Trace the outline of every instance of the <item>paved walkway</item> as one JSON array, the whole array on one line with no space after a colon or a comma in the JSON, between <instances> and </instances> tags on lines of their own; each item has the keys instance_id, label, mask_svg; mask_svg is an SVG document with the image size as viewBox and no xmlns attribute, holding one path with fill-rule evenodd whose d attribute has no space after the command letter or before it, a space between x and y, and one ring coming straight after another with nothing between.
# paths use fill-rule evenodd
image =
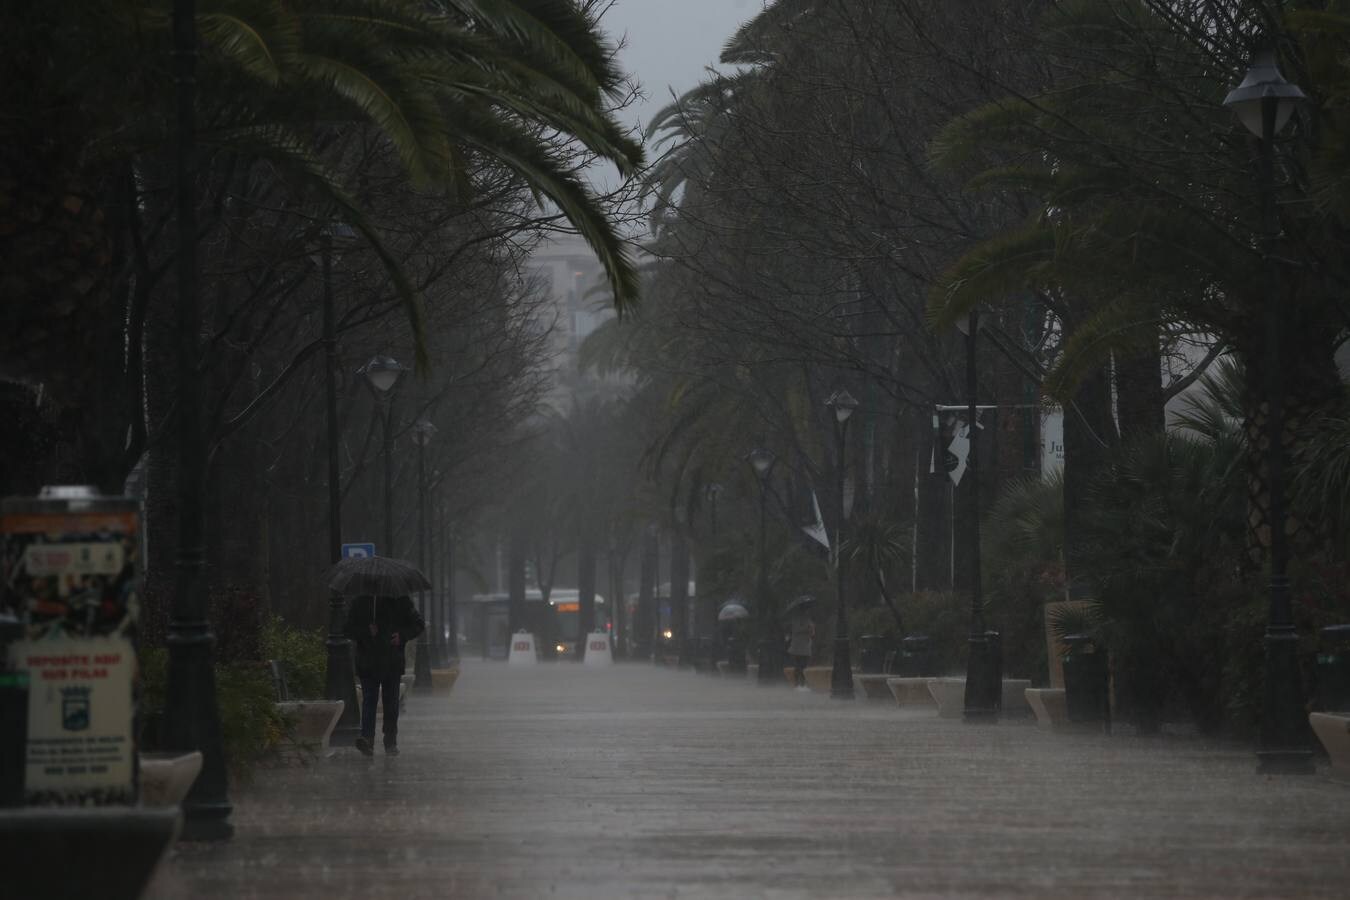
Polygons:
<instances>
[{"instance_id":1,"label":"paved walkway","mask_svg":"<svg viewBox=\"0 0 1350 900\"><path fill-rule=\"evenodd\" d=\"M149 892L153 900L205 896L239 898L596 898L1167 897L1350 897L1350 788L1319 777L1263 778L1246 748L1207 746L1192 738L1148 739L1046 733L1025 721L978 727L876 703L839 704L824 697L636 664L598 671L562 663L523 670L469 661L451 696L413 697L403 724L402 757L367 760L348 749L307 769L266 770L235 791L237 838L223 846L180 846Z\"/></svg>"}]
</instances>

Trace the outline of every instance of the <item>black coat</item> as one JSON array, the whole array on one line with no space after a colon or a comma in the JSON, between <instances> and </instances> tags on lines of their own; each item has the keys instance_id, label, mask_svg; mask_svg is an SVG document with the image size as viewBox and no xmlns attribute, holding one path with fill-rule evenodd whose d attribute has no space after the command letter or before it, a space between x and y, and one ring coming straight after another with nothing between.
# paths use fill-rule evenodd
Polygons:
<instances>
[{"instance_id":1,"label":"black coat","mask_svg":"<svg viewBox=\"0 0 1350 900\"><path fill-rule=\"evenodd\" d=\"M425 632L425 623L409 597L382 597L360 596L351 603L344 628L344 634L353 641L355 652L355 666L358 677L390 677L402 675L405 667L404 646ZM396 631L399 636L399 646L391 646L391 638ZM372 636L369 626L373 622L377 627L376 634Z\"/></svg>"}]
</instances>

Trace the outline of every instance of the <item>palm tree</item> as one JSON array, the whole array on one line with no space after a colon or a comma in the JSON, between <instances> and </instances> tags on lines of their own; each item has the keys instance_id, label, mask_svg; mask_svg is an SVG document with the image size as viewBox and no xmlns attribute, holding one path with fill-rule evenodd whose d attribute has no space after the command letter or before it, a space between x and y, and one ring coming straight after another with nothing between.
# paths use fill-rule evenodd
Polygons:
<instances>
[{"instance_id":1,"label":"palm tree","mask_svg":"<svg viewBox=\"0 0 1350 900\"><path fill-rule=\"evenodd\" d=\"M632 305L638 295L636 274L622 242L570 160L569 141L631 175L643 160L640 146L622 132L606 105L620 94L624 79L591 11L568 0L449 0L445 2L328 0L297 4L275 0L220 0L204 7L197 18L202 51L199 109L201 158L266 160L364 234L401 290L414 332L421 333L420 303L394 259L324 149L344 127L374 128L392 147L408 176L428 188L468 193L469 159L486 158L514 171L540 200L554 205L592 246L604 267L620 310ZM122 179L165 146L173 130L162 115L171 85L163 71L169 48L169 17L163 5L149 0L99 0L68 11L32 0L6 5L0 25L15 75L34 90L8 94L0 124L0 271L6 279L9 325L0 348L0 376L66 385L70 359L47 351L54 318L75 347L108 341L81 328L112 304L113 258L99 211L110 203L99 182L112 176ZM44 255L36 276L30 278L34 243Z\"/></svg>"}]
</instances>

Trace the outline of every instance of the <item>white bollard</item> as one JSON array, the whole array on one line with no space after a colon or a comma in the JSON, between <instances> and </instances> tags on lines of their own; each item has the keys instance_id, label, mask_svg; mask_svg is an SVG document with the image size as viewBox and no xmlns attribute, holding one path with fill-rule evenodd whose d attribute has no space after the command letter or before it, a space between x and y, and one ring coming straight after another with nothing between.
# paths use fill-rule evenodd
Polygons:
<instances>
[{"instance_id":1,"label":"white bollard","mask_svg":"<svg viewBox=\"0 0 1350 900\"><path fill-rule=\"evenodd\" d=\"M584 666L609 666L613 664L612 651L610 640L608 633L603 631L597 631L588 635L584 660Z\"/></svg>"},{"instance_id":2,"label":"white bollard","mask_svg":"<svg viewBox=\"0 0 1350 900\"><path fill-rule=\"evenodd\" d=\"M534 635L522 630L512 636L508 663L513 665L524 664L533 665L537 663L537 658Z\"/></svg>"}]
</instances>

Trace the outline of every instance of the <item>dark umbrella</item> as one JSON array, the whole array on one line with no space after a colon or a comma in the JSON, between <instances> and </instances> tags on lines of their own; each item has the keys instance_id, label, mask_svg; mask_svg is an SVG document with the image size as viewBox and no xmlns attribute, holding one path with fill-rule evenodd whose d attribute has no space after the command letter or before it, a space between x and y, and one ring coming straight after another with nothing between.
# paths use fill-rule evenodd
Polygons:
<instances>
[{"instance_id":1,"label":"dark umbrella","mask_svg":"<svg viewBox=\"0 0 1350 900\"><path fill-rule=\"evenodd\" d=\"M370 595L375 596L402 596L431 588L431 584L420 570L408 561L384 557L363 557L342 560L330 569L327 579L328 586L331 590L350 596Z\"/></svg>"},{"instance_id":2,"label":"dark umbrella","mask_svg":"<svg viewBox=\"0 0 1350 900\"><path fill-rule=\"evenodd\" d=\"M815 601L814 597L810 595L801 595L788 603L784 610L784 614L788 615L796 612L803 611L814 605Z\"/></svg>"}]
</instances>

